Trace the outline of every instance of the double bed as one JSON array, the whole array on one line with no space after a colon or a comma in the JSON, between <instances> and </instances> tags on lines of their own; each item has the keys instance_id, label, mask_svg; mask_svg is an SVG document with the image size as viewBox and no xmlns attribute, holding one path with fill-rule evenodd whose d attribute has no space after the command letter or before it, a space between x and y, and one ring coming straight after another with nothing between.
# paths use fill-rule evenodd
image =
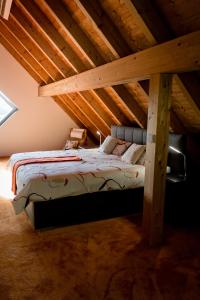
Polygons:
<instances>
[{"instance_id":1,"label":"double bed","mask_svg":"<svg viewBox=\"0 0 200 300\"><path fill-rule=\"evenodd\" d=\"M104 217L111 217L141 211L142 207L143 190L145 173L145 167L142 165L124 163L118 156L104 153L96 149L84 149L20 153L11 155L9 163L11 169L16 162L25 159L74 156L81 159L77 161L51 162L31 164L26 164L19 167L16 173L16 194L12 203L17 214L25 210L35 229L47 227L79 223L93 220ZM112 126L111 131L111 135L122 140L139 144L146 144L146 131L142 129L120 126ZM171 144L180 144L179 135L170 135Z\"/></svg>"}]
</instances>

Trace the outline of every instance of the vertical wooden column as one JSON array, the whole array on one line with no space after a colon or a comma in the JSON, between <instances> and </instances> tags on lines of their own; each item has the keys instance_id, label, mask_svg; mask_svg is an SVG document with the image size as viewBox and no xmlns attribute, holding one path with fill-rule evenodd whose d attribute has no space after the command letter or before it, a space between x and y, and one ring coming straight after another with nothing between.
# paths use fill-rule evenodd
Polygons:
<instances>
[{"instance_id":1,"label":"vertical wooden column","mask_svg":"<svg viewBox=\"0 0 200 300\"><path fill-rule=\"evenodd\" d=\"M147 140L145 176L144 197L143 222L144 235L149 241L151 246L159 244L162 240L163 230L164 202L165 194L166 168L167 164L168 144L169 120L170 116L169 112L170 110L171 84L172 74L156 74L151 76L150 81L150 96L148 112Z\"/></svg>"}]
</instances>

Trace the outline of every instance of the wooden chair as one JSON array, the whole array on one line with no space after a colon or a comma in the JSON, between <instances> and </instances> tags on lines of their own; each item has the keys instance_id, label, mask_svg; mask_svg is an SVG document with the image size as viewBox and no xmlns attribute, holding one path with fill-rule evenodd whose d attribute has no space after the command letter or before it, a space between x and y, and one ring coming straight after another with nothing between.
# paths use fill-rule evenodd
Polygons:
<instances>
[{"instance_id":1,"label":"wooden chair","mask_svg":"<svg viewBox=\"0 0 200 300\"><path fill-rule=\"evenodd\" d=\"M74 141L78 141L80 146L85 145L87 142L87 131L86 129L76 128L71 128L70 131L69 140Z\"/></svg>"}]
</instances>

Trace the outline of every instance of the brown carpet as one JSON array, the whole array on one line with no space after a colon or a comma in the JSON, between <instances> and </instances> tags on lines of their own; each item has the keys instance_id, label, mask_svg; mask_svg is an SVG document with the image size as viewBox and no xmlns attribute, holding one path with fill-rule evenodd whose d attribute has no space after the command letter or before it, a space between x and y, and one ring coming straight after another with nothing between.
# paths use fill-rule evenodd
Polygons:
<instances>
[{"instance_id":1,"label":"brown carpet","mask_svg":"<svg viewBox=\"0 0 200 300\"><path fill-rule=\"evenodd\" d=\"M10 201L0 198L0 299L5 300L9 299L18 300L101 300L159 300L195 300L200 299L200 236L199 231L192 230L167 228L165 235L166 239L162 247L150 249L142 242L141 236L140 218L119 218L45 231L34 231L24 213L15 217Z\"/></svg>"}]
</instances>

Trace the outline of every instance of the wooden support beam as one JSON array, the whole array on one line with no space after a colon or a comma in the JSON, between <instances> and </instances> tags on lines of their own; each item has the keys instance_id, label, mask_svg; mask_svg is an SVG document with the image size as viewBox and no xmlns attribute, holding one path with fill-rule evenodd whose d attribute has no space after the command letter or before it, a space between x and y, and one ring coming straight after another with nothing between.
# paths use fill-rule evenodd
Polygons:
<instances>
[{"instance_id":1,"label":"wooden support beam","mask_svg":"<svg viewBox=\"0 0 200 300\"><path fill-rule=\"evenodd\" d=\"M164 17L160 14L159 7L157 6L155 1L137 0L123 0L129 8L135 21L137 19L141 29L145 36L149 44L149 46L153 46L154 44L161 43L165 42L174 38L176 38L176 34L170 29L170 25ZM198 75L193 72L188 73L184 73L175 75L179 82L178 86L182 89L189 105L196 110L196 108L200 108L200 84ZM176 126L177 122L172 123L172 124L176 132L180 132L180 126ZM179 124L178 115L170 121L177 119ZM181 100L180 101L180 105L182 105ZM189 107L185 107L186 110ZM185 130L182 128L182 132ZM173 101L172 106L173 108Z\"/></svg>"},{"instance_id":2,"label":"wooden support beam","mask_svg":"<svg viewBox=\"0 0 200 300\"><path fill-rule=\"evenodd\" d=\"M196 70L200 70L200 30L165 43L153 47L117 60L107 64L57 82L45 86L39 87L39 96L49 96L72 92L105 87L120 84L131 82L136 80L149 78L150 75L157 73L172 73Z\"/></svg>"},{"instance_id":3,"label":"wooden support beam","mask_svg":"<svg viewBox=\"0 0 200 300\"><path fill-rule=\"evenodd\" d=\"M51 0L47 0L45 3L37 0L36 1L47 14L55 19L55 22L59 24L60 29L68 35L72 41L87 60L91 68L104 64L106 61L97 50L85 33L77 24L71 16L69 12L67 11L66 7L61 4ZM119 97L125 104L128 108L133 117L137 122L140 126L145 127L146 125L146 119L147 119L145 114L133 96L128 90L123 87L119 86L118 89L114 87L115 92L117 93ZM124 45L126 43L120 43ZM126 50L125 54L128 52Z\"/></svg>"},{"instance_id":4,"label":"wooden support beam","mask_svg":"<svg viewBox=\"0 0 200 300\"><path fill-rule=\"evenodd\" d=\"M78 6L91 22L96 31L103 41L107 46L113 55L114 59L117 59L133 53L133 51L137 53L137 49L131 49L127 44L125 40L119 32L101 7L100 2L89 0L74 0ZM130 0L123 0L123 3L134 17L134 23L138 24L138 27L141 28L144 34L147 39L150 46L156 45L157 43L153 35L147 26ZM132 83L129 87L136 92L136 97L140 103L145 97L147 104L149 101L148 96L143 89L143 87L138 83ZM174 112L171 112L172 117L171 120L171 125L172 129L176 132L183 132L184 129ZM142 2L142 6L140 8L140 12L142 11L142 7L144 7L148 5L148 8L147 12L152 11L152 20L155 20L156 14L151 8L151 4L148 3L142 0L137 2ZM161 30L166 37L165 27L161 26ZM160 27L160 23L157 29L157 32ZM159 42L167 41L163 39Z\"/></svg>"},{"instance_id":5,"label":"wooden support beam","mask_svg":"<svg viewBox=\"0 0 200 300\"><path fill-rule=\"evenodd\" d=\"M113 55L114 59L118 59L118 58L126 56L132 53L131 49L127 43L121 36L119 32L105 12L102 8L99 1L87 0L75 0L76 3L81 10L85 15L92 23L95 28L96 31Z\"/></svg>"},{"instance_id":6,"label":"wooden support beam","mask_svg":"<svg viewBox=\"0 0 200 300\"><path fill-rule=\"evenodd\" d=\"M11 16L11 20L8 22L3 22L4 26L13 34L18 41L22 43L24 48L33 56L41 67L43 67L53 81L55 81L64 77L62 75L52 63L48 56L46 56L34 40L30 39L30 38L18 22ZM107 124L104 120L105 114L103 110L97 108L97 106L95 102L96 98L89 94L91 93L87 91L83 92L86 97L83 97L81 93L72 95L76 98L76 102L81 110L87 114L88 118L90 118L93 123L97 126L97 129L101 129L102 134L107 135L110 133L110 123ZM97 111L103 113L103 117L101 117L101 114L98 114ZM107 121L110 122L110 121L107 117ZM86 100L90 97L88 101Z\"/></svg>"},{"instance_id":7,"label":"wooden support beam","mask_svg":"<svg viewBox=\"0 0 200 300\"><path fill-rule=\"evenodd\" d=\"M18 7L14 6L13 15L24 27L31 37L35 39L37 34L38 33L33 33L33 27L39 32L37 40L38 45L41 47L56 65L65 77L69 77L78 72L81 72L87 69L75 52L72 53L73 49L69 50L69 46L52 24L48 20L46 16L42 12L33 1L16 1L16 6ZM103 90L99 90L95 92L97 98L101 98L101 100L106 106L109 113L110 117L114 124L129 124L128 118L122 113L114 102L108 94ZM52 55L51 51L50 53L51 47L56 54L57 55ZM62 69L58 63L62 58ZM26 26L30 23L30 19L33 26ZM72 68L69 70L69 66ZM42 2L44 5L46 3Z\"/></svg>"},{"instance_id":8,"label":"wooden support beam","mask_svg":"<svg viewBox=\"0 0 200 300\"><path fill-rule=\"evenodd\" d=\"M1 31L0 34L0 42L13 56L19 63L19 64L23 66L26 71L40 84L43 80L39 77L38 73L35 72L34 67L31 67L29 63L25 60L22 54L15 48L14 49L13 43L9 43L5 38L5 37L1 35ZM83 127L88 128L88 123L86 122L80 121L83 119L82 116L79 116L77 108L74 108L72 102L72 107L69 108L69 105L66 104L65 100L63 100L61 96L57 96L59 97L53 97L55 102L66 112L79 127ZM93 131L91 129L91 132L93 132L96 142L97 140L96 131L96 127ZM77 118L77 114L78 116L79 118ZM69 101L71 101L70 98Z\"/></svg>"},{"instance_id":9,"label":"wooden support beam","mask_svg":"<svg viewBox=\"0 0 200 300\"><path fill-rule=\"evenodd\" d=\"M20 42L17 37L13 35L10 30L9 26L6 25L4 21L0 20L0 39L5 46L14 56L20 63L32 76L38 83L42 82L46 83L52 78L49 74L45 76L42 66L42 57L40 62L37 61L36 57L31 55L31 52L35 52L35 48L33 51L28 51ZM80 108L80 102L82 106L83 99L78 95L77 100L78 104L71 95L67 96L61 96L57 97L57 103L73 118L76 123L77 119L77 116L83 126L90 130L94 137L97 138L96 131L101 130L106 136L108 133L107 127L105 133L102 129L101 124L94 115L93 119L93 124L87 114L90 115L91 112L87 108L87 113L82 112Z\"/></svg>"},{"instance_id":10,"label":"wooden support beam","mask_svg":"<svg viewBox=\"0 0 200 300\"><path fill-rule=\"evenodd\" d=\"M34 68L24 60L23 56L21 56L19 52L14 48L13 43L10 43L6 38L5 40L5 35L1 33L1 29L0 32L0 42L7 50L16 60L28 73L37 83L41 84L43 81L40 77L38 73L36 72L35 72Z\"/></svg>"},{"instance_id":11,"label":"wooden support beam","mask_svg":"<svg viewBox=\"0 0 200 300\"><path fill-rule=\"evenodd\" d=\"M47 83L52 82L52 81L49 75L46 71L29 52L29 51L26 50L18 39L10 32L8 27L5 24L1 18L0 21L0 31L2 35L2 36L6 37L6 39L16 50L20 55L22 57L26 60L29 65L33 68L34 65L34 70L41 79L44 84Z\"/></svg>"},{"instance_id":12,"label":"wooden support beam","mask_svg":"<svg viewBox=\"0 0 200 300\"><path fill-rule=\"evenodd\" d=\"M168 149L169 116L170 104L171 84L172 78L171 74L154 74L150 80L150 100L148 112L147 141L145 168L144 202L143 215L143 227L145 236L147 237L151 245L156 245L160 243L162 239L163 229L163 223L164 207L166 172Z\"/></svg>"}]
</instances>

